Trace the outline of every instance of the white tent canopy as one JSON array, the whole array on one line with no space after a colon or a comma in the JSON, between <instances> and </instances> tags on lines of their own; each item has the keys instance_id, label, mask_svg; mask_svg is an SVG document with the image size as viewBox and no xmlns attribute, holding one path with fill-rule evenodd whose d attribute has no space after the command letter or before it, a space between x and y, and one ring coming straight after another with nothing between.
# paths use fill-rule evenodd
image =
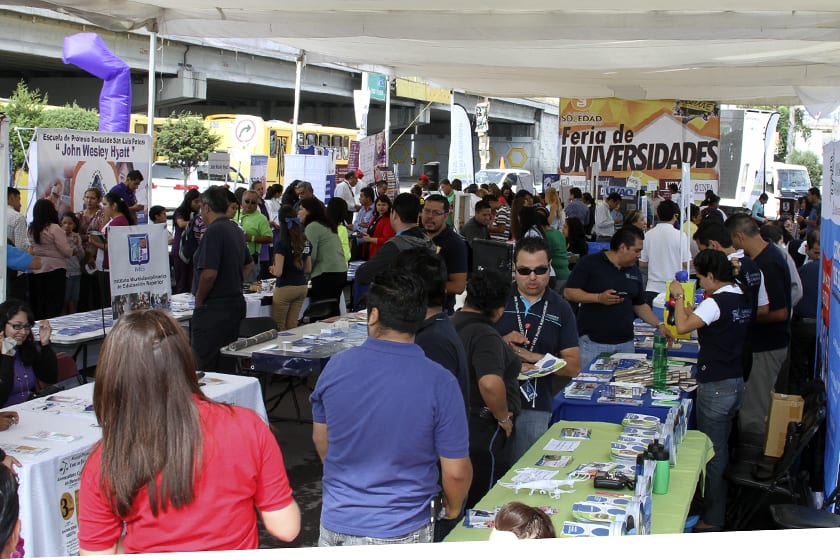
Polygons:
<instances>
[{"instance_id":1,"label":"white tent canopy","mask_svg":"<svg viewBox=\"0 0 840 560\"><path fill-rule=\"evenodd\" d=\"M399 0L326 0L298 3L269 0L237 0L227 5L198 0L131 0L7 1L10 5L46 8L77 16L113 31L146 28L167 35L254 40L265 39L306 51L309 62L328 61L359 67L373 64L390 69L391 75L418 76L442 86L483 94L511 97L541 96L705 99L736 103L806 104L812 114L827 113L840 103L840 3L836 0L798 0L795 6L779 0L715 0L692 4L673 0L596 0L576 4L555 0L526 0L518 2L495 0L429 0L422 2Z\"/></svg>"}]
</instances>

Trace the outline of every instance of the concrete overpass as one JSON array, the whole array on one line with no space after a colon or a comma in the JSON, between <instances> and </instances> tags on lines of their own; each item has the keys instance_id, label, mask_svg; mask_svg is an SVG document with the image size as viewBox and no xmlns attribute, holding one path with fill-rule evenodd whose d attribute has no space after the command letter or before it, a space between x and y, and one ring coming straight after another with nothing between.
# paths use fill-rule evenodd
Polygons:
<instances>
[{"instance_id":1,"label":"concrete overpass","mask_svg":"<svg viewBox=\"0 0 840 560\"><path fill-rule=\"evenodd\" d=\"M204 115L216 113L255 114L267 119L292 120L295 72L294 53L288 50L273 52L232 48L190 39L159 37L156 54L157 116L167 116L173 111L186 110ZM0 97L8 97L20 80L48 95L50 105L61 105L75 101L82 107L97 108L101 81L61 61L63 37L82 31L91 31L99 34L111 50L132 68L134 112L146 113L149 42L148 35L130 32L117 33L38 10L0 10L0 51L3 61L0 71ZM492 98L490 115L491 147L497 156L515 154L514 164L538 174L556 171L558 116L557 105L539 100ZM333 65L307 64L303 72L300 121L354 128L353 90L361 87L361 72ZM410 133L415 133L415 145L426 147L417 162L438 160L446 170L449 130L449 105L434 103L395 147L395 157L406 153ZM391 95L391 137L396 139L428 103ZM372 101L368 124L368 132L380 131L384 125L384 103ZM187 77L192 75L206 78L206 94L201 98L184 97L182 91L193 92ZM484 99L457 91L454 99L472 113L477 102ZM400 176L408 176L408 168L401 165Z\"/></svg>"}]
</instances>

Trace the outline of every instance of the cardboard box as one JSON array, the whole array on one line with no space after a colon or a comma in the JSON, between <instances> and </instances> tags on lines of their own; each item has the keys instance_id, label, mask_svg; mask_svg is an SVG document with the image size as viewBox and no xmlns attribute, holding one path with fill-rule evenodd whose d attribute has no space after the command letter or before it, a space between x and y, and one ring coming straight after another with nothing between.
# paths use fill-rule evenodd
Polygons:
<instances>
[{"instance_id":1,"label":"cardboard box","mask_svg":"<svg viewBox=\"0 0 840 560\"><path fill-rule=\"evenodd\" d=\"M781 457L784 451L787 429L789 422L801 422L804 408L804 401L801 396L780 394L773 392L771 397L770 409L767 424L767 437L765 447L765 455L773 457Z\"/></svg>"}]
</instances>

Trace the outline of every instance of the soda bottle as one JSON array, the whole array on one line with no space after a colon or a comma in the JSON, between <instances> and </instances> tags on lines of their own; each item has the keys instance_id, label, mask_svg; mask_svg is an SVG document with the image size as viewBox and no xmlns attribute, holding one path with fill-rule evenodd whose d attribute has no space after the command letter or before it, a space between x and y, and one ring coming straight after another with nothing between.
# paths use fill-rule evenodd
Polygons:
<instances>
[{"instance_id":1,"label":"soda bottle","mask_svg":"<svg viewBox=\"0 0 840 560\"><path fill-rule=\"evenodd\" d=\"M668 369L667 360L666 337L660 334L656 334L654 339L653 354L653 385L654 389L661 390L665 388L667 383L667 371Z\"/></svg>"}]
</instances>

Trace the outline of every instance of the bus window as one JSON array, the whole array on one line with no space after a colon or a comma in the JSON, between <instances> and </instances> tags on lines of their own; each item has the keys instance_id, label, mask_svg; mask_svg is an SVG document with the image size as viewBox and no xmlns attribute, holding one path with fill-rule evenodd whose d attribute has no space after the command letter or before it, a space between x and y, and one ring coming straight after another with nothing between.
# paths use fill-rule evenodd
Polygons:
<instances>
[{"instance_id":1,"label":"bus window","mask_svg":"<svg viewBox=\"0 0 840 560\"><path fill-rule=\"evenodd\" d=\"M147 125L141 124L139 123L135 123L134 130L133 132L137 134L146 134L147 132Z\"/></svg>"},{"instance_id":2,"label":"bus window","mask_svg":"<svg viewBox=\"0 0 840 560\"><path fill-rule=\"evenodd\" d=\"M310 146L314 146L318 145L317 140L317 135L314 133L307 133L306 135L306 139L305 146L309 147Z\"/></svg>"},{"instance_id":3,"label":"bus window","mask_svg":"<svg viewBox=\"0 0 840 560\"><path fill-rule=\"evenodd\" d=\"M270 130L269 139L269 157L275 157L277 153L277 132L274 130Z\"/></svg>"},{"instance_id":4,"label":"bus window","mask_svg":"<svg viewBox=\"0 0 840 560\"><path fill-rule=\"evenodd\" d=\"M322 147L326 148L330 148L331 146L330 136L327 134L321 134L319 137L319 146Z\"/></svg>"},{"instance_id":5,"label":"bus window","mask_svg":"<svg viewBox=\"0 0 840 560\"><path fill-rule=\"evenodd\" d=\"M307 145L305 138L304 133L300 132L298 132L297 137L298 135L297 141L297 145L301 147L306 147Z\"/></svg>"},{"instance_id":6,"label":"bus window","mask_svg":"<svg viewBox=\"0 0 840 560\"><path fill-rule=\"evenodd\" d=\"M342 148L342 137L339 135L335 135L331 137L332 143L332 149L335 153L338 160L345 159L344 152Z\"/></svg>"},{"instance_id":7,"label":"bus window","mask_svg":"<svg viewBox=\"0 0 840 560\"><path fill-rule=\"evenodd\" d=\"M279 177L283 177L283 181L286 182L285 177L285 157L287 146L287 137L280 137L280 145L281 149L277 152L278 162L278 173Z\"/></svg>"},{"instance_id":8,"label":"bus window","mask_svg":"<svg viewBox=\"0 0 840 560\"><path fill-rule=\"evenodd\" d=\"M347 160L349 159L349 154L350 138L349 136L345 136L343 137L342 148L342 159Z\"/></svg>"}]
</instances>

